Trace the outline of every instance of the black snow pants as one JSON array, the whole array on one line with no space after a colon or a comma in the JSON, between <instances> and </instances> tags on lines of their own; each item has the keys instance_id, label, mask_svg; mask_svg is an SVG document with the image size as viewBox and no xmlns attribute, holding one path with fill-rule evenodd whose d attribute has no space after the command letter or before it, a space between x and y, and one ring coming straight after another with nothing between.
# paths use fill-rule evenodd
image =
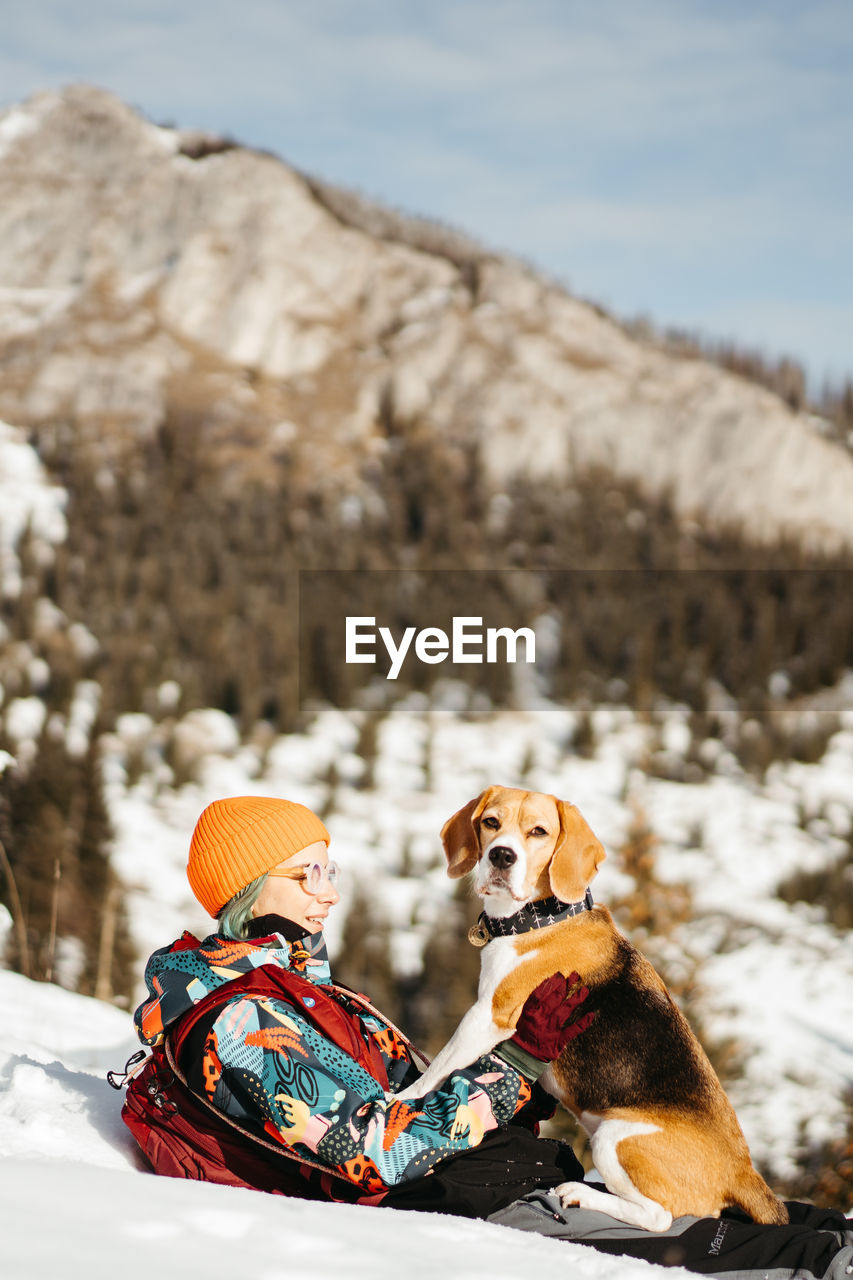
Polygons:
<instances>
[{"instance_id":1,"label":"black snow pants","mask_svg":"<svg viewBox=\"0 0 853 1280\"><path fill-rule=\"evenodd\" d=\"M562 1208L555 1195L537 1190L488 1215L489 1222L585 1245L605 1253L634 1256L662 1266L679 1266L699 1274L733 1280L850 1280L853 1275L853 1219L846 1219L838 1210L824 1210L796 1202L787 1202L791 1223L782 1226L757 1224L735 1211L725 1211L720 1219L685 1217L676 1219L669 1230L658 1234L622 1223L602 1213L576 1207Z\"/></svg>"}]
</instances>

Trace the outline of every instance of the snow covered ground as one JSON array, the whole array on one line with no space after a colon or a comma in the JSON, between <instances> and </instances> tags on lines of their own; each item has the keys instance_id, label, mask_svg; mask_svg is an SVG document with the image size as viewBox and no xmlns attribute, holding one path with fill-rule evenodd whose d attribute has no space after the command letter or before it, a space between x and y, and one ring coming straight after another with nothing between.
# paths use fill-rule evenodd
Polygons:
<instances>
[{"instance_id":1,"label":"snow covered ground","mask_svg":"<svg viewBox=\"0 0 853 1280\"><path fill-rule=\"evenodd\" d=\"M132 1139L120 1119L121 1097L106 1084L105 1070L122 1066L135 1046L126 1015L108 1005L6 972L0 972L0 1212L3 1280L42 1280L47 1277L133 1280L155 1276L208 1280L214 1276L251 1276L255 1280L289 1280L299 1272L321 1280L360 1275L375 1280L397 1280L401 1273L415 1280L433 1280L438 1274L466 1280L487 1272L499 1280L518 1280L534 1272L542 1280L565 1280L566 1275L593 1280L640 1280L658 1273L676 1280L688 1273L594 1253L592 1249L540 1239L502 1227L449 1217L352 1206L314 1204L245 1190L155 1177L143 1168Z\"/></svg>"}]
</instances>

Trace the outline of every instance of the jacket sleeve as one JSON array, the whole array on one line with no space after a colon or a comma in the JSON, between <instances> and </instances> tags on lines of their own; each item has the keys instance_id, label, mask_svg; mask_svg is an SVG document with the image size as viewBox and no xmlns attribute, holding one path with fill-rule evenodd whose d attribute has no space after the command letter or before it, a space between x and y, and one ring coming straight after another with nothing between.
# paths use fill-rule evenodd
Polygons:
<instances>
[{"instance_id":1,"label":"jacket sleeve","mask_svg":"<svg viewBox=\"0 0 853 1280\"><path fill-rule=\"evenodd\" d=\"M453 1073L441 1087L415 1103L396 1102L368 1072L307 1021L296 1008L282 1000L249 995L236 998L221 1011L208 1031L203 1050L202 1075L206 1094L214 1105L245 1123L261 1127L265 1134L359 1184L368 1194L379 1194L397 1184L423 1176L439 1159L478 1145L485 1133L507 1123L530 1099L531 1089L524 1077L498 1058L487 1055L464 1070Z\"/></svg>"}]
</instances>

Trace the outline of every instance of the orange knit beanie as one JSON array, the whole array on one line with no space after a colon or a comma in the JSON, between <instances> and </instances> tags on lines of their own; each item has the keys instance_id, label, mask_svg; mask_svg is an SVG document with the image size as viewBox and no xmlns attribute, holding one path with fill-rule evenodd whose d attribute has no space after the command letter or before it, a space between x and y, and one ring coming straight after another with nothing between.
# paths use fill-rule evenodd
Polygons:
<instances>
[{"instance_id":1,"label":"orange knit beanie","mask_svg":"<svg viewBox=\"0 0 853 1280\"><path fill-rule=\"evenodd\" d=\"M198 820L190 844L187 874L194 895L211 916L216 918L226 903L248 884L287 858L313 843L322 840L328 845L330 836L322 821L303 805L282 799L257 796L227 798L215 801L205 808Z\"/></svg>"}]
</instances>

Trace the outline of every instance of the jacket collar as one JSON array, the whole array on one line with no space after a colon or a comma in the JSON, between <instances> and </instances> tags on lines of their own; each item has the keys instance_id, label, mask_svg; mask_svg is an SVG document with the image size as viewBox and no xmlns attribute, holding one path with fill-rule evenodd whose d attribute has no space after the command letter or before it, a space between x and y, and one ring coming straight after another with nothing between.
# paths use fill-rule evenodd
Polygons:
<instances>
[{"instance_id":1,"label":"jacket collar","mask_svg":"<svg viewBox=\"0 0 853 1280\"><path fill-rule=\"evenodd\" d=\"M269 913L249 921L247 942L259 948L276 952L277 961L313 980L321 983L331 980L327 949L322 931L313 933L292 921L274 913ZM286 959L280 954L283 948Z\"/></svg>"},{"instance_id":2,"label":"jacket collar","mask_svg":"<svg viewBox=\"0 0 853 1280\"><path fill-rule=\"evenodd\" d=\"M308 935L308 931L302 926L286 918L274 913L269 913L254 918L247 924L247 937L252 940L267 939L277 934L287 942L298 942Z\"/></svg>"}]
</instances>

